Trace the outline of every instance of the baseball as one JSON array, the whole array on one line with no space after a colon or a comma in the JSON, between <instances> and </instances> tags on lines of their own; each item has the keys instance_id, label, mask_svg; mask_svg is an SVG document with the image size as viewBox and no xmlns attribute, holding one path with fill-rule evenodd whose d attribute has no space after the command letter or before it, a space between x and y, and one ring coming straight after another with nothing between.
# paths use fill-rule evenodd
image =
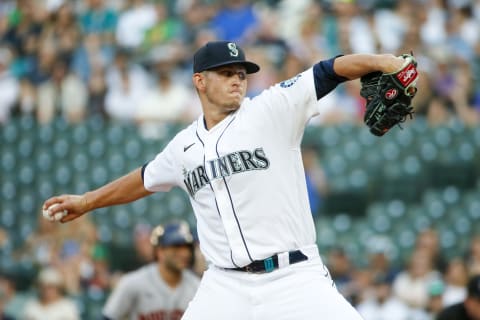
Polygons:
<instances>
[{"instance_id":1,"label":"baseball","mask_svg":"<svg viewBox=\"0 0 480 320\"><path fill-rule=\"evenodd\" d=\"M60 204L56 203L52 205L48 208L49 209L43 210L43 217L48 220L51 221L58 221L68 214L68 212L69 211L65 210L62 212L58 212L54 215L52 216L49 214L50 210L59 205Z\"/></svg>"}]
</instances>

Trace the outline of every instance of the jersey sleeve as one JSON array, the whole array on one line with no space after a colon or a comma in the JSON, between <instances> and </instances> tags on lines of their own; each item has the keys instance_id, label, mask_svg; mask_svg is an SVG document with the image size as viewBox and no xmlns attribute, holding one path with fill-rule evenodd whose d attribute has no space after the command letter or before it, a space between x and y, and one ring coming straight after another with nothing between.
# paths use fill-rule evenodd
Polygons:
<instances>
[{"instance_id":1,"label":"jersey sleeve","mask_svg":"<svg viewBox=\"0 0 480 320\"><path fill-rule=\"evenodd\" d=\"M136 292L134 291L135 287L130 280L131 278L127 275L120 279L117 285L112 292L109 297L103 309L102 314L105 318L112 319L122 319L129 316L132 311L133 306L136 301Z\"/></svg>"},{"instance_id":2,"label":"jersey sleeve","mask_svg":"<svg viewBox=\"0 0 480 320\"><path fill-rule=\"evenodd\" d=\"M264 113L262 118L273 123L276 132L282 131L288 134L291 139L296 143L300 141L303 134L303 131L310 118L320 113L318 100L329 93L339 84L347 79L336 74L333 67L336 57L328 60L321 61L312 67L288 80L281 82L266 90L251 101L258 107Z\"/></svg>"},{"instance_id":3,"label":"jersey sleeve","mask_svg":"<svg viewBox=\"0 0 480 320\"><path fill-rule=\"evenodd\" d=\"M174 138L154 159L143 166L142 171L142 175L144 186L148 191L155 192L161 191L165 192L170 190L173 187L177 185L177 179L175 173L177 173L174 149L174 145L176 145L176 139Z\"/></svg>"}]
</instances>

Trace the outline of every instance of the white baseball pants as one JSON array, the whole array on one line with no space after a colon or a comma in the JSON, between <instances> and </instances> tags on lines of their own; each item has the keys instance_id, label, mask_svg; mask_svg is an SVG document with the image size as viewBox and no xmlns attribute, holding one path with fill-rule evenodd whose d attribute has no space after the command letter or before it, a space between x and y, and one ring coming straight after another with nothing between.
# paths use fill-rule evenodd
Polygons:
<instances>
[{"instance_id":1,"label":"white baseball pants","mask_svg":"<svg viewBox=\"0 0 480 320\"><path fill-rule=\"evenodd\" d=\"M263 320L267 319L284 320L362 320L361 316L344 298L334 286L327 269L322 262L316 245L299 249L310 258L309 260L286 266L269 273L255 274L238 271L231 271L212 266L204 273L199 289L184 314L182 320Z\"/></svg>"}]
</instances>

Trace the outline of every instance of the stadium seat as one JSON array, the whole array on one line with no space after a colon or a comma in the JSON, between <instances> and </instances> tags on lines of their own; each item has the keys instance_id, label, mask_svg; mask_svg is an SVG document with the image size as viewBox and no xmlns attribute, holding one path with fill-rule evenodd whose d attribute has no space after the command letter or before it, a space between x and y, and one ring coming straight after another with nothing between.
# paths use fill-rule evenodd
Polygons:
<instances>
[{"instance_id":1,"label":"stadium seat","mask_svg":"<svg viewBox=\"0 0 480 320\"><path fill-rule=\"evenodd\" d=\"M71 139L73 144L76 145L84 146L88 141L90 137L89 127L86 124L82 123L83 124L78 124L71 128Z\"/></svg>"},{"instance_id":2,"label":"stadium seat","mask_svg":"<svg viewBox=\"0 0 480 320\"><path fill-rule=\"evenodd\" d=\"M90 133L94 134L92 135L98 134L103 132L106 124L104 119L101 115L97 114L91 116L86 119L86 123Z\"/></svg>"},{"instance_id":3,"label":"stadium seat","mask_svg":"<svg viewBox=\"0 0 480 320\"><path fill-rule=\"evenodd\" d=\"M60 135L61 136L57 137L53 143L53 154L55 158L56 161L60 160L64 160L67 159L71 145L68 140Z\"/></svg>"},{"instance_id":4,"label":"stadium seat","mask_svg":"<svg viewBox=\"0 0 480 320\"><path fill-rule=\"evenodd\" d=\"M14 227L16 222L17 214L15 214L15 205L14 201L7 201L3 200L1 204L0 218L0 222L1 226L10 231L14 232L16 231L12 228Z\"/></svg>"},{"instance_id":5,"label":"stadium seat","mask_svg":"<svg viewBox=\"0 0 480 320\"><path fill-rule=\"evenodd\" d=\"M11 172L15 171L16 165L17 165L16 156L14 152L8 147L3 146L1 154L1 172Z\"/></svg>"},{"instance_id":6,"label":"stadium seat","mask_svg":"<svg viewBox=\"0 0 480 320\"><path fill-rule=\"evenodd\" d=\"M46 124L38 127L38 129L36 133L36 141L46 146L50 146L51 145L53 140L56 138L53 126Z\"/></svg>"},{"instance_id":7,"label":"stadium seat","mask_svg":"<svg viewBox=\"0 0 480 320\"><path fill-rule=\"evenodd\" d=\"M404 201L398 199L394 199L390 201L389 201L386 206L386 212L390 218L390 219L395 220L399 220L405 217L406 215L407 210L407 206Z\"/></svg>"},{"instance_id":8,"label":"stadium seat","mask_svg":"<svg viewBox=\"0 0 480 320\"><path fill-rule=\"evenodd\" d=\"M32 156L34 152L35 142L33 138L33 136L29 137L22 136L22 138L18 141L17 146L17 156L21 158L27 159L31 159Z\"/></svg>"},{"instance_id":9,"label":"stadium seat","mask_svg":"<svg viewBox=\"0 0 480 320\"><path fill-rule=\"evenodd\" d=\"M2 126L2 144L15 144L17 140L19 137L19 130L15 121L14 120L9 122Z\"/></svg>"},{"instance_id":10,"label":"stadium seat","mask_svg":"<svg viewBox=\"0 0 480 320\"><path fill-rule=\"evenodd\" d=\"M106 147L105 142L102 138L98 137L93 137L90 141L89 145L88 146L88 153L92 158L97 159L98 159L104 156Z\"/></svg>"},{"instance_id":11,"label":"stadium seat","mask_svg":"<svg viewBox=\"0 0 480 320\"><path fill-rule=\"evenodd\" d=\"M62 188L66 186L70 186L72 181L72 171L71 166L67 163L60 165L54 169L54 177L56 185Z\"/></svg>"},{"instance_id":12,"label":"stadium seat","mask_svg":"<svg viewBox=\"0 0 480 320\"><path fill-rule=\"evenodd\" d=\"M50 172L53 168L53 157L51 152L45 149L40 149L42 150L37 151L35 159L36 165L36 171L39 172Z\"/></svg>"},{"instance_id":13,"label":"stadium seat","mask_svg":"<svg viewBox=\"0 0 480 320\"><path fill-rule=\"evenodd\" d=\"M119 124L113 124L108 126L107 125L107 129L105 137L109 146L115 147L123 144L125 139L125 131L123 126Z\"/></svg>"}]
</instances>

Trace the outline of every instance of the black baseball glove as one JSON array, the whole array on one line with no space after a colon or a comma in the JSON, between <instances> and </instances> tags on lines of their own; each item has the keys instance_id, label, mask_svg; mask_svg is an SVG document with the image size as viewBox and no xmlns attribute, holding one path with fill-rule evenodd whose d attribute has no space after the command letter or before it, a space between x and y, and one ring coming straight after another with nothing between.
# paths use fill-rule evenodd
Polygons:
<instances>
[{"instance_id":1,"label":"black baseball glove","mask_svg":"<svg viewBox=\"0 0 480 320\"><path fill-rule=\"evenodd\" d=\"M405 54L401 56L406 60L401 69L392 73L373 72L363 76L361 79L361 86L360 95L366 99L366 111L364 117L365 124L370 128L370 132L375 135L380 136L384 135L392 127L405 121L408 115L411 119L414 111L411 102L417 91L416 84L418 78L417 63L413 56L409 54Z\"/></svg>"}]
</instances>

